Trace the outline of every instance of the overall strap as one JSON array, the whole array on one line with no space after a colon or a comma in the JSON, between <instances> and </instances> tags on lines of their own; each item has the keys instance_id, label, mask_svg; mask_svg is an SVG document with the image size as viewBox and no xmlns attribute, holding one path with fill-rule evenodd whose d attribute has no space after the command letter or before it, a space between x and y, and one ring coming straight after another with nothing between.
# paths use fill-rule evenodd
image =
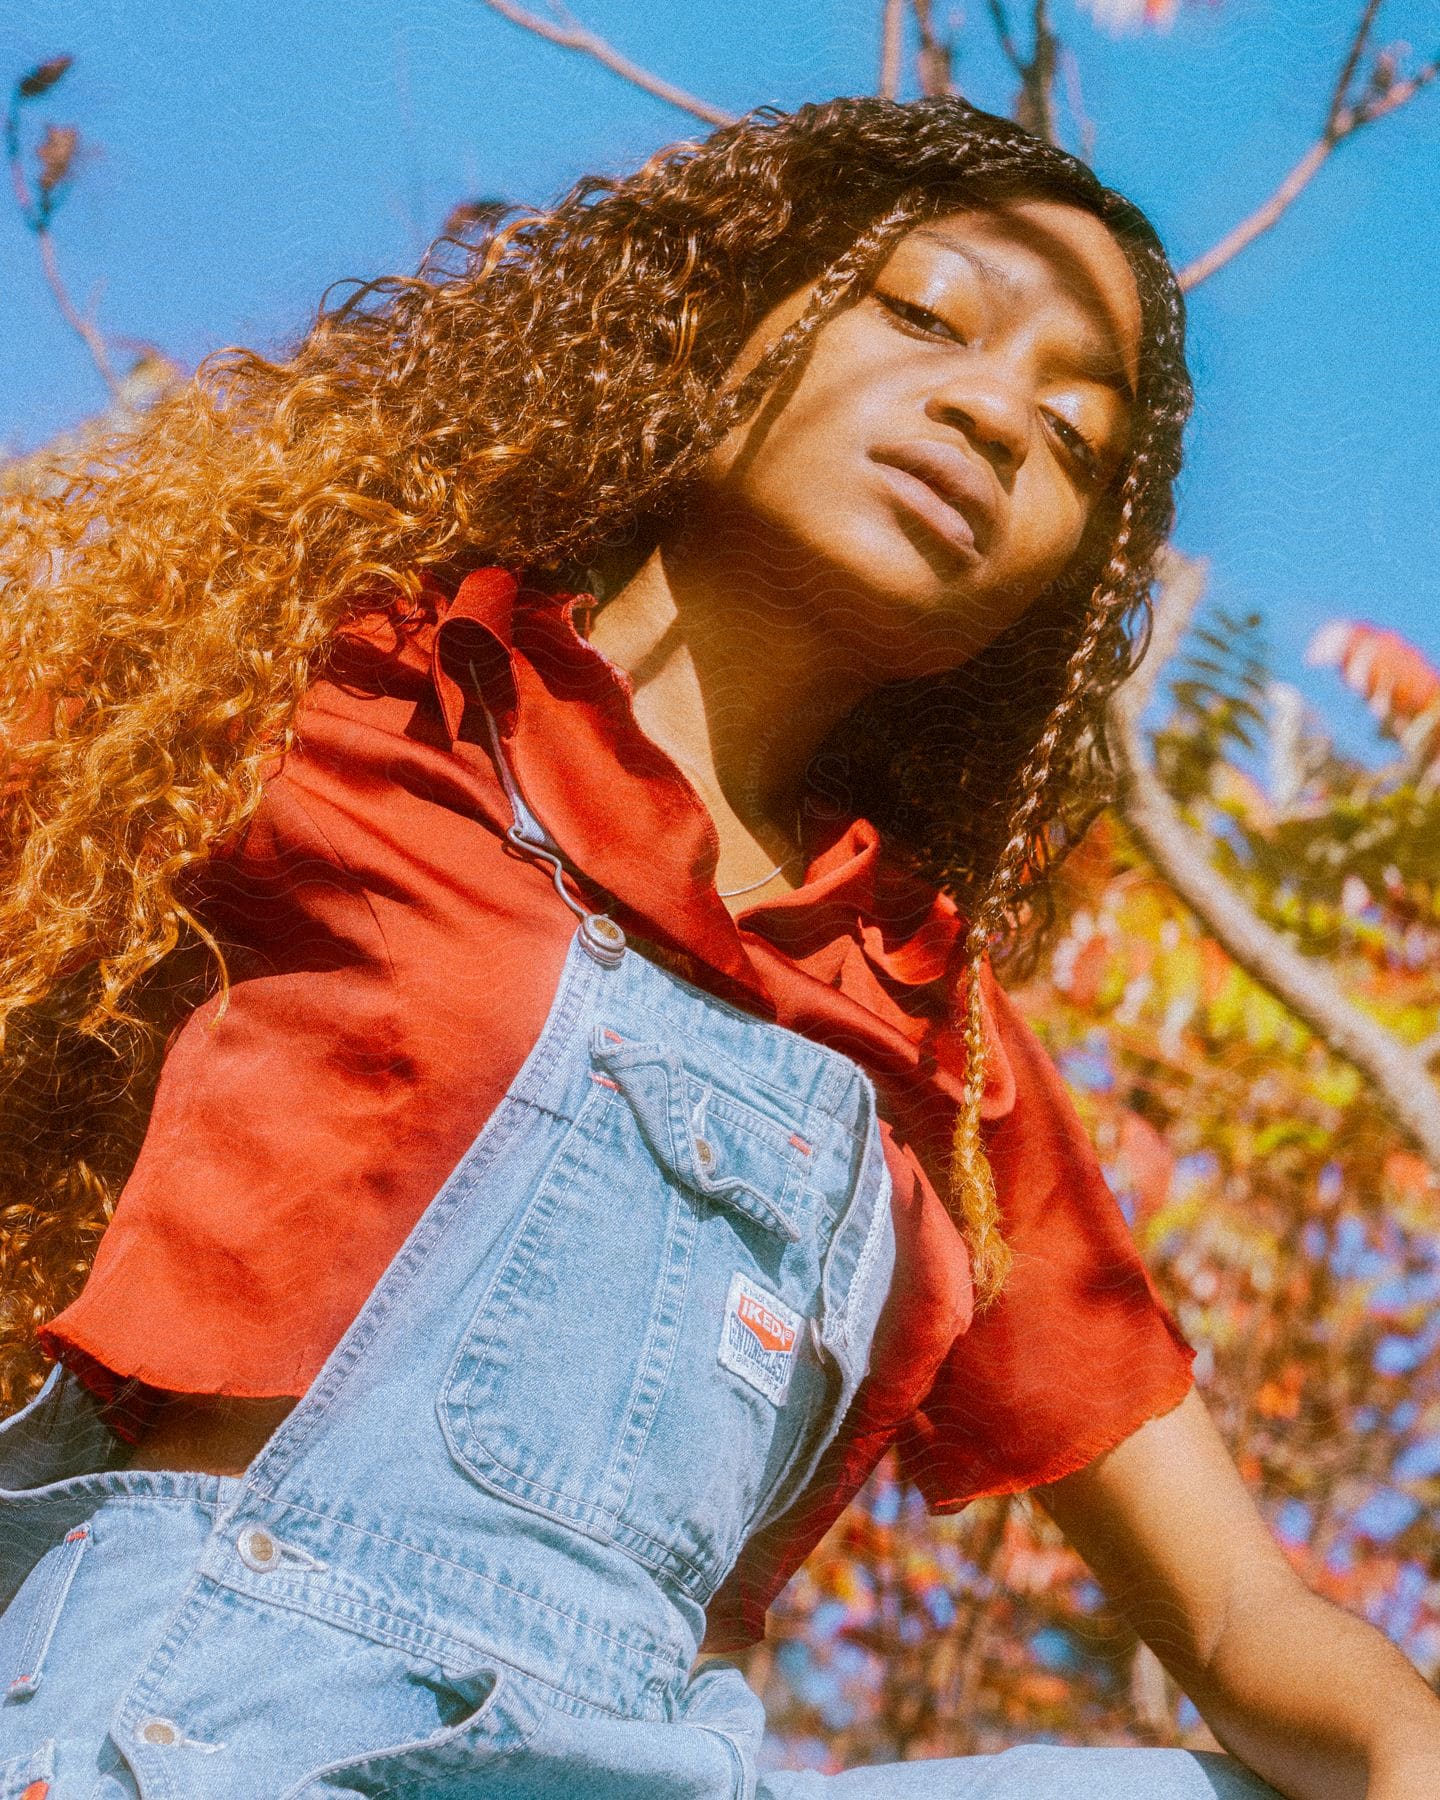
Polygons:
<instances>
[{"instance_id":1,"label":"overall strap","mask_svg":"<svg viewBox=\"0 0 1440 1800\"><path fill-rule=\"evenodd\" d=\"M558 895L580 920L579 937L582 948L596 961L606 967L616 966L626 953L625 931L607 914L591 912L570 893L566 883L562 850L527 804L507 760L496 722L488 708L482 708L492 753L502 786L512 811L512 823L505 833L507 840L528 859L548 866Z\"/></svg>"}]
</instances>

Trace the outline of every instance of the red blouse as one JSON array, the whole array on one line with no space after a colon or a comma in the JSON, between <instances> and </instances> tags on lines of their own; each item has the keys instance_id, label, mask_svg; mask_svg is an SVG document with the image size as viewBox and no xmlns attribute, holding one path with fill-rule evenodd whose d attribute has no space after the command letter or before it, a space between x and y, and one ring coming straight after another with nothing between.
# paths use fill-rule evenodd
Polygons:
<instances>
[{"instance_id":1,"label":"red blouse","mask_svg":"<svg viewBox=\"0 0 1440 1800\"><path fill-rule=\"evenodd\" d=\"M898 1245L896 1273L864 1384L823 1469L782 1521L751 1541L712 1610L707 1649L735 1649L763 1634L765 1608L892 1442L934 1510L1059 1478L1179 1402L1189 1386L1189 1352L1153 1290L1055 1068L987 971L985 1133L1015 1264L1001 1299L973 1318L966 1249L936 1193L960 1094L963 1046L955 1013L965 925L953 903L907 871L864 817L809 826L802 887L731 917L713 886L719 844L704 803L634 718L630 680L578 634L574 616L589 597L548 595L493 567L470 575L450 597L431 582L409 618L378 606L344 633L301 706L296 746L267 771L262 802L244 835L209 858L187 898L228 948L233 988L188 1016L168 1048L144 1144L80 1297L42 1329L42 1344L92 1386L121 1435L137 1437L161 1392L301 1396L411 1228L504 1094L546 1020L575 921L543 870L503 842L511 816L488 749L479 698L496 717L523 794L565 853L589 906L607 911L660 962L707 991L846 1053L870 1073L880 1099Z\"/></svg>"}]
</instances>

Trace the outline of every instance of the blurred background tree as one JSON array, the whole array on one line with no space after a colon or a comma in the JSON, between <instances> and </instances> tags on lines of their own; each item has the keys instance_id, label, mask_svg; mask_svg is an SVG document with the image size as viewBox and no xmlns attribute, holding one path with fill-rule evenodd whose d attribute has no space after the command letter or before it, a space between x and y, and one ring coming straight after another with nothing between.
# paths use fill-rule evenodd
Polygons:
<instances>
[{"instance_id":1,"label":"blurred background tree","mask_svg":"<svg viewBox=\"0 0 1440 1800\"><path fill-rule=\"evenodd\" d=\"M1206 603L1210 566L1175 549L1165 570L1151 655L1113 709L1121 796L1062 871L1059 927L1042 968L1017 996L1069 1079L1136 1236L1192 1344L1202 1387L1286 1551L1312 1585L1386 1629L1430 1680L1440 1677L1440 1084L1440 669L1393 624L1316 620L1304 662L1276 656L1273 609ZM1208 1734L1155 1660L1108 1610L1089 1573L1028 1501L987 1501L937 1521L885 1464L783 1596L747 1669L771 1716L770 1761L821 1768L1000 1748L1021 1740L1208 1744ZM1094 160L1100 131L1084 98L1108 33L1156 34L1185 25L1183 0L1088 0L988 0L970 16L930 0L865 0L874 61L842 91L965 93ZM54 315L84 353L103 408L50 430L50 441L97 431L184 376L182 357L108 330L94 301L77 303L60 264L55 222L96 148L58 114L73 59L58 50L20 69L6 111L6 150L17 213ZM1438 62L1381 35L1381 0L1364 0L1342 26L1327 0L1324 39L1335 50L1303 154L1245 202L1182 271L1192 292L1271 236L1296 206L1324 211L1322 174L1334 155L1422 97ZM561 3L473 0L498 20L483 88L497 93L526 45L543 44L557 84L573 66L711 127L735 113L661 76ZM0 459L0 484L43 478L43 442ZM1378 736L1364 746L1339 701L1348 690L1372 709ZM498 202L457 194L444 222L457 230ZM1165 162L1166 95L1151 91L1153 156ZM397 63L396 96L407 135L413 98L407 64ZM1392 531L1411 523L1391 484L1378 503ZM1248 96L1224 91L1227 123ZM1296 62L1312 47L1297 23Z\"/></svg>"}]
</instances>

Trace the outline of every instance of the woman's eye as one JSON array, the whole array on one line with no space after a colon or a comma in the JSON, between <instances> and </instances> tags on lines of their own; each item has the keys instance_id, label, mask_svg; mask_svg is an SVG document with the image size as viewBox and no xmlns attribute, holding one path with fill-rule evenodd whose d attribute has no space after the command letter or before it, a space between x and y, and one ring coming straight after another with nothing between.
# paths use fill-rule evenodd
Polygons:
<instances>
[{"instance_id":1,"label":"woman's eye","mask_svg":"<svg viewBox=\"0 0 1440 1800\"><path fill-rule=\"evenodd\" d=\"M898 317L928 336L944 337L954 342L964 342L963 338L937 314L929 309L887 294L877 292L876 297L889 310Z\"/></svg>"},{"instance_id":2,"label":"woman's eye","mask_svg":"<svg viewBox=\"0 0 1440 1800\"><path fill-rule=\"evenodd\" d=\"M1099 449L1072 424L1061 416L1052 414L1051 421L1069 451L1081 464L1089 476L1098 477L1101 466L1101 455Z\"/></svg>"}]
</instances>

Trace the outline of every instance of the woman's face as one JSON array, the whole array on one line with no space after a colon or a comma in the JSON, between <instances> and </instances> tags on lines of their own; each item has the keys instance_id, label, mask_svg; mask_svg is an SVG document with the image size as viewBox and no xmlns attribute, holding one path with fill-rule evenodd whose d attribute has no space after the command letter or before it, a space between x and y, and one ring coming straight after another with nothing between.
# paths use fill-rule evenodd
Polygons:
<instances>
[{"instance_id":1,"label":"woman's face","mask_svg":"<svg viewBox=\"0 0 1440 1800\"><path fill-rule=\"evenodd\" d=\"M863 298L830 319L819 331L798 377L715 447L703 473L695 516L800 578L812 603L833 606L836 630L877 658L885 678L938 672L974 654L1013 622L1077 555L1113 527L1104 501L1128 448L1141 333L1138 290L1123 251L1102 222L1077 207L1022 199L998 208L949 214L911 230L896 246ZM731 372L738 377L804 308L809 286L781 301L756 327Z\"/></svg>"}]
</instances>

